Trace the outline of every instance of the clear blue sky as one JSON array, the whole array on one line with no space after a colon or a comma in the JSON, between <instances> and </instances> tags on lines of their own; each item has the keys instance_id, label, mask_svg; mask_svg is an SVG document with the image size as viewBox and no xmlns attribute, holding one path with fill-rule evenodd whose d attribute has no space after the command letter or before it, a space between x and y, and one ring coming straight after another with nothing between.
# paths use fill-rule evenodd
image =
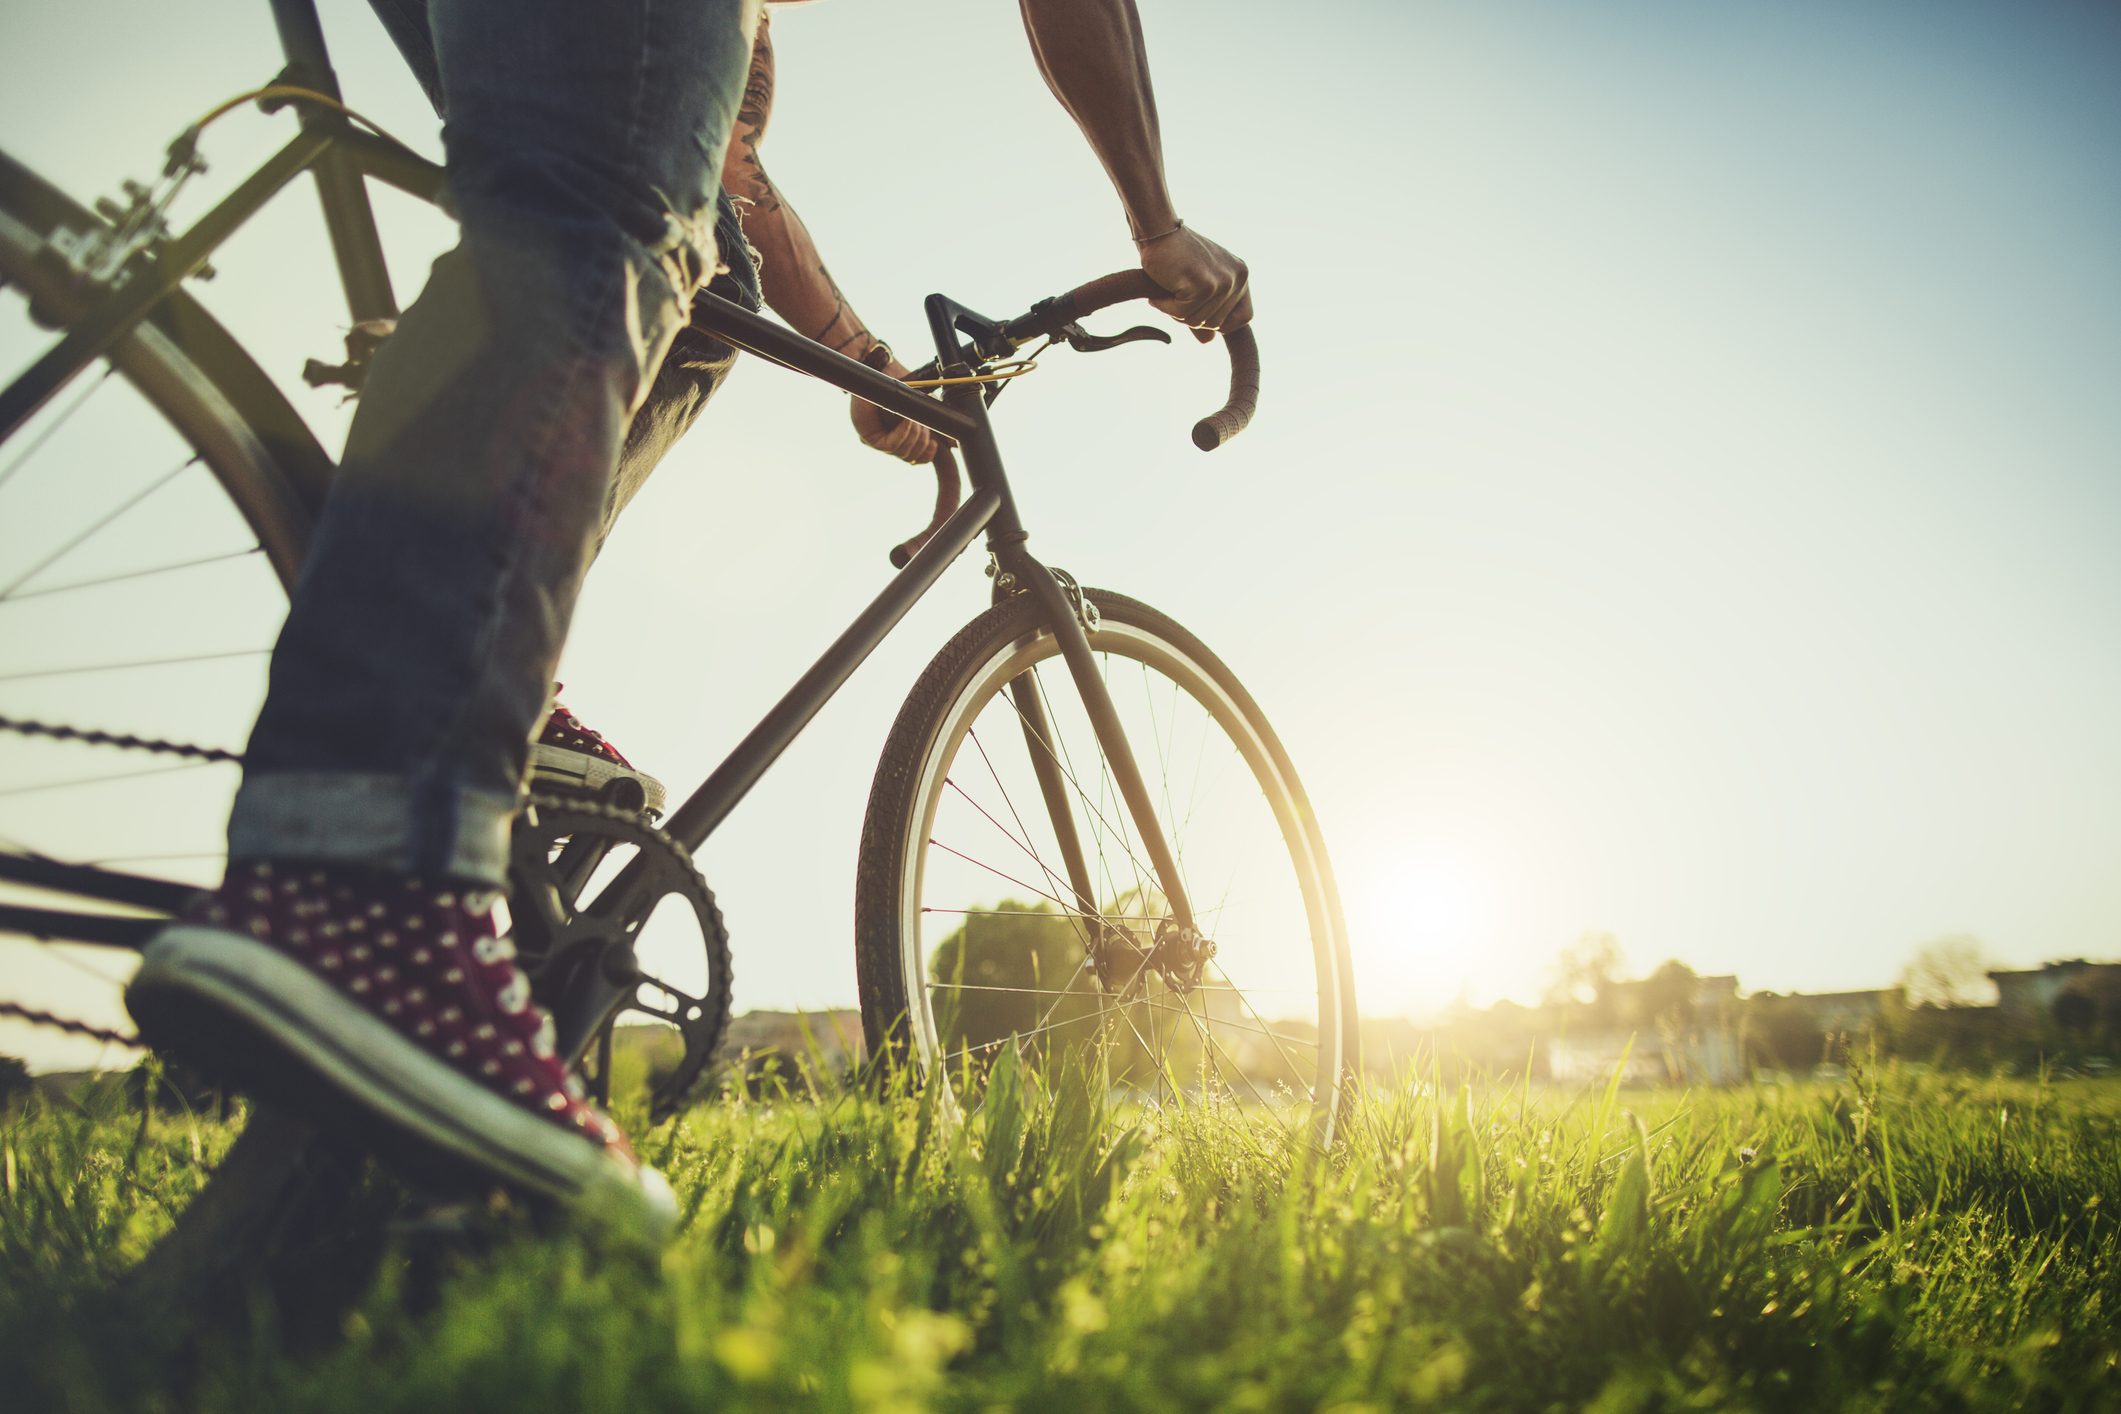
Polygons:
<instances>
[{"instance_id":1,"label":"clear blue sky","mask_svg":"<svg viewBox=\"0 0 2121 1414\"><path fill-rule=\"evenodd\" d=\"M1585 929L1613 930L1638 969L1670 956L1773 989L1881 986L1927 938L1971 931L2003 962L2121 950L2121 163L2121 10L2073 3L1550 3L1314 6L1143 0L1179 210L1252 262L1269 385L1255 431L1209 458L1184 443L1190 418L1215 400L1219 356L1187 349L1055 362L1001 404L1003 444L1039 549L1083 578L1151 599L1191 625L1255 685L1303 768L1342 867L1368 1011L1417 1012L1457 996L1536 995L1552 955ZM937 287L998 313L1128 260L1124 226L1097 169L1038 82L1006 0L836 0L779 15L780 103L765 155L858 307L903 350L919 344L918 298ZM885 577L884 548L923 520L927 486L853 443L838 397L757 366L744 369L641 499L590 582L565 673L575 707L666 779L700 777ZM736 938L740 1006L847 1004L854 995L849 916L860 808L891 711L930 650L983 602L976 555L962 564L705 852ZM263 3L88 0L12 11L0 71L0 143L86 194L148 171L171 129L276 66ZM294 297L318 262L316 220L301 192L230 253L207 297L283 377L335 344L334 309ZM349 95L399 133L432 150L435 126L362 5L324 5ZM215 133L218 181L281 139L286 123L245 117ZM401 213L391 225L406 287L446 233Z\"/></svg>"}]
</instances>

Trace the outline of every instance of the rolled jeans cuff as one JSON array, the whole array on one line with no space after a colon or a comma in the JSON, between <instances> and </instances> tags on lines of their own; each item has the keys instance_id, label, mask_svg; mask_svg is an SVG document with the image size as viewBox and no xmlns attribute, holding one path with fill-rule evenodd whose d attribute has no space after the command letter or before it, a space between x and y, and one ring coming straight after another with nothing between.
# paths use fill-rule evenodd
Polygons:
<instances>
[{"instance_id":1,"label":"rolled jeans cuff","mask_svg":"<svg viewBox=\"0 0 2121 1414\"><path fill-rule=\"evenodd\" d=\"M296 771L247 776L238 791L229 822L229 855L232 860L262 859L343 864L500 887L506 886L511 824L517 809L516 797L468 788L422 789L402 777L376 774Z\"/></svg>"}]
</instances>

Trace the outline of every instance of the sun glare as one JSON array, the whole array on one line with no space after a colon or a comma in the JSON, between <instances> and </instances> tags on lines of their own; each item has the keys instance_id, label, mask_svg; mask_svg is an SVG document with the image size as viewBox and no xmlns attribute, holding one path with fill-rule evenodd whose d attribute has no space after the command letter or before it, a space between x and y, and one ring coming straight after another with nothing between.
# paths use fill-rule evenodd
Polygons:
<instances>
[{"instance_id":1,"label":"sun glare","mask_svg":"<svg viewBox=\"0 0 2121 1414\"><path fill-rule=\"evenodd\" d=\"M1366 1015L1425 1015L1463 996L1480 1003L1515 990L1521 980L1508 976L1495 946L1494 874L1479 863L1435 845L1404 841L1391 848L1357 854L1342 865L1340 875L1358 985Z\"/></svg>"}]
</instances>

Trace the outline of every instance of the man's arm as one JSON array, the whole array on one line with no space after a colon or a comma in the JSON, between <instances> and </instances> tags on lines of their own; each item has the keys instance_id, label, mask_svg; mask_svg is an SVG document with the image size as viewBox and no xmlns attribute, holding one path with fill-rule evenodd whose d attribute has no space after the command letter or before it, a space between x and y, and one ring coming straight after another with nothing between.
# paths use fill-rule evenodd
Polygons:
<instances>
[{"instance_id":1,"label":"man's arm","mask_svg":"<svg viewBox=\"0 0 2121 1414\"><path fill-rule=\"evenodd\" d=\"M1018 0L1031 46L1047 85L1078 124L1119 194L1146 273L1173 296L1153 304L1196 329L1238 328L1251 321L1247 268L1239 258L1181 223L1166 184L1158 119L1135 0Z\"/></svg>"},{"instance_id":2,"label":"man's arm","mask_svg":"<svg viewBox=\"0 0 2121 1414\"><path fill-rule=\"evenodd\" d=\"M759 252L762 293L767 304L797 331L900 379L909 372L865 326L833 279L802 220L769 177L758 154L772 110L775 73L768 18L762 14L742 102L724 163L723 182L731 194L749 204L744 214L745 236ZM933 433L857 399L853 403L853 420L864 443L914 464L933 461L942 443Z\"/></svg>"}]
</instances>

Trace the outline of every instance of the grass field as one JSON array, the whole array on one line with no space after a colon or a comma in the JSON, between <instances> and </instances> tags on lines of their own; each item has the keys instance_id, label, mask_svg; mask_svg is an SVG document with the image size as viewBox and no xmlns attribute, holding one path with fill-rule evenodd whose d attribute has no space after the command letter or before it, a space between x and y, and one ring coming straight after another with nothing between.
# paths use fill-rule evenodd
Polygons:
<instances>
[{"instance_id":1,"label":"grass field","mask_svg":"<svg viewBox=\"0 0 2121 1414\"><path fill-rule=\"evenodd\" d=\"M0 1227L0 1407L360 1410L815 1408L867 1409L2121 1409L2121 1251L2113 1207L2121 1192L2121 1081L1976 1081L1884 1071L1842 1085L1693 1094L1443 1090L1412 1082L1366 1096L1331 1156L1315 1156L1256 1110L1204 1105L1153 1115L1115 1113L1080 1089L1050 1100L1008 1074L969 1131L949 1131L916 1098L716 1103L646 1140L690 1208L684 1235L660 1261L592 1249L565 1235L519 1236L452 1263L437 1296L419 1300L394 1261L335 1342L295 1355L281 1346L268 1309L179 1362L150 1358L100 1296L167 1221L228 1135L221 1126L116 1112L33 1112L8 1123Z\"/></svg>"}]
</instances>

